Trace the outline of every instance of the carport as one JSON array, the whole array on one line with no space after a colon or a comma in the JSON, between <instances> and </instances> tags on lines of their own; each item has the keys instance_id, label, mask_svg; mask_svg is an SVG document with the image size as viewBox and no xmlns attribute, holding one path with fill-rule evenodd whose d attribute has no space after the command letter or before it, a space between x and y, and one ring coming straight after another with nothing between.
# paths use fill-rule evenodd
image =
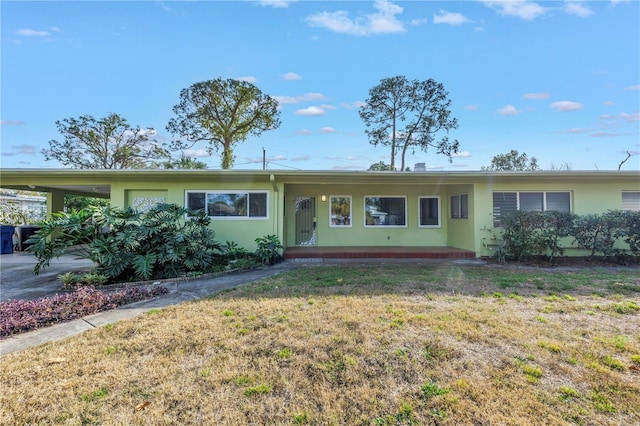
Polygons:
<instances>
[{"instance_id":1,"label":"carport","mask_svg":"<svg viewBox=\"0 0 640 426\"><path fill-rule=\"evenodd\" d=\"M99 171L88 169L82 179L78 179L78 171L74 170L75 177L70 177L68 171L56 169L47 173L40 169L36 170L24 169L3 169L0 178L0 188L38 192L43 192L47 194L47 214L63 211L65 194L110 199L110 185L101 180ZM78 185L79 180L84 182Z\"/></svg>"}]
</instances>

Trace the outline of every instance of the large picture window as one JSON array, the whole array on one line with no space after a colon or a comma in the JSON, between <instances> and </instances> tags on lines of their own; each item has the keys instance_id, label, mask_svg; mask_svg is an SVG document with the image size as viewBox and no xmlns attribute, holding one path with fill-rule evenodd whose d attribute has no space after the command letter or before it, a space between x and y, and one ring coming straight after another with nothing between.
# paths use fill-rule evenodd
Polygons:
<instances>
[{"instance_id":1,"label":"large picture window","mask_svg":"<svg viewBox=\"0 0 640 426\"><path fill-rule=\"evenodd\" d=\"M406 227L407 220L406 197L369 196L365 196L365 227Z\"/></svg>"},{"instance_id":2,"label":"large picture window","mask_svg":"<svg viewBox=\"0 0 640 426\"><path fill-rule=\"evenodd\" d=\"M330 196L330 227L352 227L351 204L351 196Z\"/></svg>"},{"instance_id":3,"label":"large picture window","mask_svg":"<svg viewBox=\"0 0 640 426\"><path fill-rule=\"evenodd\" d=\"M537 191L539 192L529 191L527 192L493 192L493 223L495 227L501 226L504 219L514 214L517 210L526 211L550 211L571 212L571 199L570 192L566 191L549 192Z\"/></svg>"},{"instance_id":4,"label":"large picture window","mask_svg":"<svg viewBox=\"0 0 640 426\"><path fill-rule=\"evenodd\" d=\"M440 197L419 197L419 227L441 227L440 218Z\"/></svg>"},{"instance_id":5,"label":"large picture window","mask_svg":"<svg viewBox=\"0 0 640 426\"><path fill-rule=\"evenodd\" d=\"M215 191L188 191L186 194L186 204L188 209L195 210L205 210L210 217L225 219L225 218L232 219L268 219L268 192L264 191L227 191L223 192Z\"/></svg>"}]
</instances>

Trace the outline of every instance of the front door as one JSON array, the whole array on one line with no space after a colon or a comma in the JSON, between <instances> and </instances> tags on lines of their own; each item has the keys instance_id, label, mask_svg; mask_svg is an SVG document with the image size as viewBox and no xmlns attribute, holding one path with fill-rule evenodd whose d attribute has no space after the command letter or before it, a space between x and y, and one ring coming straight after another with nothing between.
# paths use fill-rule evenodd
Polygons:
<instances>
[{"instance_id":1,"label":"front door","mask_svg":"<svg viewBox=\"0 0 640 426\"><path fill-rule=\"evenodd\" d=\"M300 197L296 197L295 204L296 215L295 216L295 245L300 246L312 246L316 245L316 197L310 197L302 196Z\"/></svg>"}]
</instances>

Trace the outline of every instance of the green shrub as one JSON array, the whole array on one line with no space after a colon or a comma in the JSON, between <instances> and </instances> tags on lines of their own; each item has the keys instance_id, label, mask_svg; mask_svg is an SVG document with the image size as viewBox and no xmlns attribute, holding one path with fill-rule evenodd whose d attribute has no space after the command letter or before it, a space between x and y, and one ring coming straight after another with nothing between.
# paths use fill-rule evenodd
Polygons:
<instances>
[{"instance_id":1,"label":"green shrub","mask_svg":"<svg viewBox=\"0 0 640 426\"><path fill-rule=\"evenodd\" d=\"M73 246L75 253L94 262L96 273L106 276L112 281L148 280L180 276L188 272L213 270L216 265L224 264L219 244L214 240L214 232L208 228L210 220L204 211L191 211L173 204L159 204L143 213L132 209L121 210L110 206L102 207L94 206L85 210L55 214L29 242L33 243L29 249L38 260L33 272L37 274L44 267L48 266L51 259L62 255Z\"/></svg>"},{"instance_id":2,"label":"green shrub","mask_svg":"<svg viewBox=\"0 0 640 426\"><path fill-rule=\"evenodd\" d=\"M255 254L258 261L263 264L274 264L282 260L282 255L280 251L284 248L276 235L268 235L257 239L256 238L257 248Z\"/></svg>"},{"instance_id":3,"label":"green shrub","mask_svg":"<svg viewBox=\"0 0 640 426\"><path fill-rule=\"evenodd\" d=\"M539 243L536 238L536 231L543 227L544 219L542 212L536 212L518 211L503 221L503 230L502 237L504 242L503 247L506 256L517 261L521 261L539 253Z\"/></svg>"},{"instance_id":4,"label":"green shrub","mask_svg":"<svg viewBox=\"0 0 640 426\"><path fill-rule=\"evenodd\" d=\"M600 255L603 259L615 257L622 260L630 255L635 256L640 255L640 212L630 211L610 210L603 214L575 215L570 213L554 211L540 212L518 211L503 220L502 238L503 242L501 247L506 257L520 261L535 255L547 255L552 262L555 257L565 254L565 247L560 243L567 238L573 238L573 242L578 248L588 250L591 258ZM622 243L626 243L629 249L621 248Z\"/></svg>"}]
</instances>

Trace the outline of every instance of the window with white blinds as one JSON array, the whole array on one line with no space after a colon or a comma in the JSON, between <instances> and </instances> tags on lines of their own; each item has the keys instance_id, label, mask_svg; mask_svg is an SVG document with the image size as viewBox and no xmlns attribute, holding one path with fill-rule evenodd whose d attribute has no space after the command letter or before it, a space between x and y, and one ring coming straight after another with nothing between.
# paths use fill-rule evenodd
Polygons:
<instances>
[{"instance_id":1,"label":"window with white blinds","mask_svg":"<svg viewBox=\"0 0 640 426\"><path fill-rule=\"evenodd\" d=\"M622 191L622 210L636 211L640 211L640 191Z\"/></svg>"},{"instance_id":2,"label":"window with white blinds","mask_svg":"<svg viewBox=\"0 0 640 426\"><path fill-rule=\"evenodd\" d=\"M551 192L537 191L528 191L526 192L493 192L493 221L494 227L498 227L502 225L503 220L513 214L518 210L525 211L553 211L571 212L571 197L570 192L564 191Z\"/></svg>"}]
</instances>

